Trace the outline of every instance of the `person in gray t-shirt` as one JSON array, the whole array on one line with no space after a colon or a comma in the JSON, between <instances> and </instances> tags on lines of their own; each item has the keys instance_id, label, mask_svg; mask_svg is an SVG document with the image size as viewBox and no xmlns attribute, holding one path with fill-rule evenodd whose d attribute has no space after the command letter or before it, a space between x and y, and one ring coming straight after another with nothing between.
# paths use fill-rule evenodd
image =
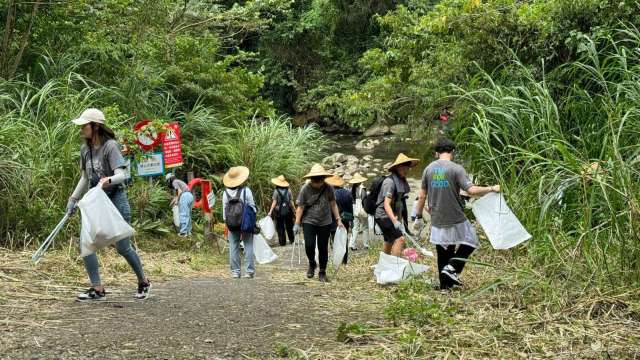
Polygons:
<instances>
[{"instance_id":1,"label":"person in gray t-shirt","mask_svg":"<svg viewBox=\"0 0 640 360\"><path fill-rule=\"evenodd\" d=\"M319 264L319 281L324 282L328 281L326 274L326 268L328 260L328 244L334 218L336 219L337 225L344 228L335 198L334 189L324 180L332 175L320 165L316 163L304 178L310 181L301 188L297 201L297 205L294 229L294 233L303 232L305 243L305 250L309 263L307 277L312 279L315 275L315 269ZM317 245L318 251L318 265L315 260L315 250Z\"/></svg>"},{"instance_id":2,"label":"person in gray t-shirt","mask_svg":"<svg viewBox=\"0 0 640 360\"><path fill-rule=\"evenodd\" d=\"M404 203L406 195L410 192L410 187L406 179L406 175L409 169L418 164L418 159L410 158L401 153L399 154L394 163L389 166L388 170L391 174L382 183L378 196L376 204L378 204L374 215L375 221L382 232L384 237L383 252L396 256L400 256L403 249L405 240L403 234L406 231L404 222L406 207Z\"/></svg>"},{"instance_id":3,"label":"person in gray t-shirt","mask_svg":"<svg viewBox=\"0 0 640 360\"><path fill-rule=\"evenodd\" d=\"M436 245L441 289L447 289L454 285L462 285L459 276L463 269L466 262L461 259L467 259L476 248L480 245L473 226L466 218L464 212L464 204L460 195L461 190L466 191L469 195L479 197L491 192L500 192L500 186L480 187L473 184L462 166L452 161L456 145L453 141L443 138L437 141L434 147L438 159L429 164L423 173L421 193L417 205L414 229L420 232L425 225L421 215L428 198L428 211L431 216L431 231L430 242Z\"/></svg>"},{"instance_id":4,"label":"person in gray t-shirt","mask_svg":"<svg viewBox=\"0 0 640 360\"><path fill-rule=\"evenodd\" d=\"M94 108L85 110L77 119L71 121L76 125L81 127L81 136L84 142L81 148L81 177L67 204L67 212L73 215L79 200L86 191L94 187L102 188L127 223L131 223L131 214L129 202L123 184L126 180L125 163L124 158L120 150L120 145L116 142L114 132L106 126L106 120L103 112ZM124 257L135 273L138 280L138 289L134 297L138 299L144 299L149 296L151 285L149 279L145 276L141 260L137 253L130 244L130 238L125 238L115 243L116 251ZM77 301L102 301L106 299L106 293L100 277L98 257L93 253L82 258L92 286L85 292L77 296Z\"/></svg>"}]
</instances>

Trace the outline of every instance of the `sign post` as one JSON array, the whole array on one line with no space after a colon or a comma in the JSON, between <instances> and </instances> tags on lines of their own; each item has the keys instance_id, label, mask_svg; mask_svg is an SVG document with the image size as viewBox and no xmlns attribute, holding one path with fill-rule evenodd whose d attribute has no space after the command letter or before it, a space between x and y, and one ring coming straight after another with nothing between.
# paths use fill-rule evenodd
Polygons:
<instances>
[{"instance_id":1,"label":"sign post","mask_svg":"<svg viewBox=\"0 0 640 360\"><path fill-rule=\"evenodd\" d=\"M164 172L164 159L162 153L152 153L154 154L143 155L137 163L137 175L143 177L161 176Z\"/></svg>"}]
</instances>

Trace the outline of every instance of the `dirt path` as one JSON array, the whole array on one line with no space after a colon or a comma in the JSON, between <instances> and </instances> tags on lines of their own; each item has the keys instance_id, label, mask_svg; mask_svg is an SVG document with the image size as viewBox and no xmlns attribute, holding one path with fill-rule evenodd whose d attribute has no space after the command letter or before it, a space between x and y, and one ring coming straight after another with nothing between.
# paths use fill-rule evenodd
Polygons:
<instances>
[{"instance_id":1,"label":"dirt path","mask_svg":"<svg viewBox=\"0 0 640 360\"><path fill-rule=\"evenodd\" d=\"M301 265L290 268L289 262L291 247L277 249L281 260L271 265L258 267L258 276L254 279L232 279L224 275L208 278L182 279L155 283L152 297L144 301L134 301L131 296L132 289L121 287L107 289L112 291L106 303L89 303L61 302L58 309L39 322L43 326L27 326L4 334L0 343L4 349L0 357L4 359L29 358L55 358L60 359L91 358L234 359L277 357L277 348L299 348L319 355L326 349L334 349L343 345L336 342L336 331L341 321L365 321L373 318L370 306L375 303L372 294L355 288L342 296L344 283L339 280L324 284L304 278L304 253Z\"/></svg>"}]
</instances>

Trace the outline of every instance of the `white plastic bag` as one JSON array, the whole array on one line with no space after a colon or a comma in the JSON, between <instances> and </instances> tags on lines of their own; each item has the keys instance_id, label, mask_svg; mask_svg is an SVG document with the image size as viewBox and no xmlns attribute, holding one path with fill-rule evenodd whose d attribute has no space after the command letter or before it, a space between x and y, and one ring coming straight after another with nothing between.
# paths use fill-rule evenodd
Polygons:
<instances>
[{"instance_id":1,"label":"white plastic bag","mask_svg":"<svg viewBox=\"0 0 640 360\"><path fill-rule=\"evenodd\" d=\"M174 225L176 228L180 228L180 221L179 206L177 205L173 205L172 209L173 217L173 221Z\"/></svg>"},{"instance_id":2,"label":"white plastic bag","mask_svg":"<svg viewBox=\"0 0 640 360\"><path fill-rule=\"evenodd\" d=\"M258 221L258 225L265 240L269 241L273 239L275 235L275 231L276 232L274 223L271 217L270 216L266 216Z\"/></svg>"},{"instance_id":3,"label":"white plastic bag","mask_svg":"<svg viewBox=\"0 0 640 360\"><path fill-rule=\"evenodd\" d=\"M473 202L472 209L477 221L482 227L494 249L508 249L517 245L531 238L531 236L522 225L507 205L505 200L501 193L490 193Z\"/></svg>"},{"instance_id":4,"label":"white plastic bag","mask_svg":"<svg viewBox=\"0 0 640 360\"><path fill-rule=\"evenodd\" d=\"M260 264L265 264L270 263L276 260L277 256L272 250L269 246L264 238L261 234L253 235L254 254L256 261Z\"/></svg>"},{"instance_id":5,"label":"white plastic bag","mask_svg":"<svg viewBox=\"0 0 640 360\"><path fill-rule=\"evenodd\" d=\"M374 269L374 274L378 284L397 284L410 276L422 273L428 271L428 266L410 262L405 259L380 252L380 258Z\"/></svg>"},{"instance_id":6,"label":"white plastic bag","mask_svg":"<svg viewBox=\"0 0 640 360\"><path fill-rule=\"evenodd\" d=\"M334 270L337 271L343 260L346 252L347 242L347 233L346 229L342 227L338 227L336 231L333 243L333 262Z\"/></svg>"},{"instance_id":7,"label":"white plastic bag","mask_svg":"<svg viewBox=\"0 0 640 360\"><path fill-rule=\"evenodd\" d=\"M82 225L80 243L81 257L87 256L106 246L112 245L121 240L133 236L136 231L125 221L120 213L102 189L98 187L94 187L88 191L85 195L78 203L81 213L81 221Z\"/></svg>"}]
</instances>

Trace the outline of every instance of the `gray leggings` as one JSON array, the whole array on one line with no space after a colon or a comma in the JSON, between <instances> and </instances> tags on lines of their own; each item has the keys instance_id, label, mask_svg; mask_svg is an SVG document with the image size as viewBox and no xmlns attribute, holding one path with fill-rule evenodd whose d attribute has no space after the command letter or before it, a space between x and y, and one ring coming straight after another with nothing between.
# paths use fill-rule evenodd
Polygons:
<instances>
[{"instance_id":1,"label":"gray leggings","mask_svg":"<svg viewBox=\"0 0 640 360\"><path fill-rule=\"evenodd\" d=\"M143 282L145 277L141 261L138 255L131 245L129 237L117 242L115 246L119 254L124 257L134 271L139 282ZM92 286L100 286L101 284L98 259L96 253L90 255L83 258L84 264ZM110 198L113 203L125 220L129 223L131 219L129 203L126 194L124 190L120 190L113 194Z\"/></svg>"}]
</instances>

